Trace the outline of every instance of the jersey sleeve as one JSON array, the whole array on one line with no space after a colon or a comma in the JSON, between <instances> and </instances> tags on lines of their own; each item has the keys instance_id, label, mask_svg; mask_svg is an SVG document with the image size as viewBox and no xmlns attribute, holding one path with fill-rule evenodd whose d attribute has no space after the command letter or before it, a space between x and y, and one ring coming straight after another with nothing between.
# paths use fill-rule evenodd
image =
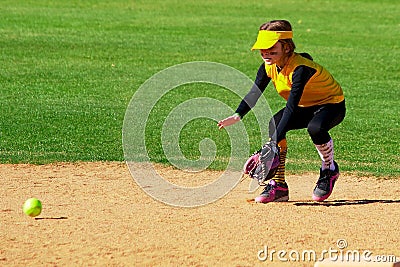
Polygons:
<instances>
[{"instance_id":1,"label":"jersey sleeve","mask_svg":"<svg viewBox=\"0 0 400 267\"><path fill-rule=\"evenodd\" d=\"M294 71L292 77L292 85L290 93L284 110L283 115L279 123L276 127L276 137L278 142L284 138L287 131L287 126L290 121L291 120L296 109L297 108L303 93L305 86L310 79L316 72L317 70L311 67L300 65Z\"/></svg>"},{"instance_id":2,"label":"jersey sleeve","mask_svg":"<svg viewBox=\"0 0 400 267\"><path fill-rule=\"evenodd\" d=\"M252 87L248 93L242 100L236 110L236 112L241 118L247 114L255 105L257 102L259 98L265 90L271 79L272 78L268 77L265 69L265 63L263 63L259 68L256 77L255 81Z\"/></svg>"}]
</instances>

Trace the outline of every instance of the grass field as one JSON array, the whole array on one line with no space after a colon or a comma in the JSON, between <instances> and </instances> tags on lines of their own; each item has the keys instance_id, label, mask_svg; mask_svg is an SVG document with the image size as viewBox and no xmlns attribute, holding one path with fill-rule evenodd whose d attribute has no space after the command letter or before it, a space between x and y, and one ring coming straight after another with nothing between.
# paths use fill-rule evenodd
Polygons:
<instances>
[{"instance_id":1,"label":"grass field","mask_svg":"<svg viewBox=\"0 0 400 267\"><path fill-rule=\"evenodd\" d=\"M0 69L1 98L0 127L0 163L45 163L61 161L124 161L121 134L125 111L131 98L139 86L156 73L172 65L192 61L209 61L223 63L239 70L252 80L260 63L259 54L250 51L260 24L271 19L289 19L294 28L297 51L309 53L332 73L344 88L348 110L346 120L331 132L336 144L336 156L342 170L377 176L400 177L399 122L399 74L400 6L396 0L376 1L315 1L311 0L295 1L177 1L173 0L155 1L39 1L2 1L0 8L0 56L2 65ZM227 91L210 85L183 85L164 97L154 110L147 125L151 157L154 161L166 163L160 143L160 124L174 105L193 97L212 97L222 101L235 109L240 100ZM215 121L200 119L190 123L181 134L181 146L185 155L195 158L199 156L198 141L211 136L219 148L216 162L210 167L217 169L223 166L229 151L225 133L218 131ZM289 133L289 171L308 171L317 169L319 164L318 156L306 132L298 131ZM261 142L257 126L251 116L244 122L249 130L252 149L257 149ZM284 104L271 86L265 94L273 111L278 111Z\"/></svg>"}]
</instances>

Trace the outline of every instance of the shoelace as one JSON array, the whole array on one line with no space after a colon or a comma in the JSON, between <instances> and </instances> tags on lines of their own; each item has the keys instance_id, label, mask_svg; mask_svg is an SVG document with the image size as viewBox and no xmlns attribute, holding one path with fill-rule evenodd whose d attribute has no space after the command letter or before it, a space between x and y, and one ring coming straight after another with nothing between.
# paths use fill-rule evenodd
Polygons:
<instances>
[{"instance_id":1,"label":"shoelace","mask_svg":"<svg viewBox=\"0 0 400 267\"><path fill-rule=\"evenodd\" d=\"M318 188L323 189L324 189L330 185L330 179L332 175L333 171L329 170L325 170L323 171L321 176L318 180L317 185L318 183Z\"/></svg>"},{"instance_id":2,"label":"shoelace","mask_svg":"<svg viewBox=\"0 0 400 267\"><path fill-rule=\"evenodd\" d=\"M267 193L269 194L270 191L274 189L274 186L270 184L266 184L264 189L262 193L262 194Z\"/></svg>"}]
</instances>

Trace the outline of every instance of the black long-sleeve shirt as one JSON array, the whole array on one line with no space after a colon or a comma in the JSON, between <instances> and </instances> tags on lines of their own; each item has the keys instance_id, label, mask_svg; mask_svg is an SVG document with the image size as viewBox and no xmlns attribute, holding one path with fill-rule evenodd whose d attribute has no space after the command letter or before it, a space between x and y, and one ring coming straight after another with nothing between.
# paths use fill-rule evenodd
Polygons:
<instances>
[{"instance_id":1,"label":"black long-sleeve shirt","mask_svg":"<svg viewBox=\"0 0 400 267\"><path fill-rule=\"evenodd\" d=\"M298 106L304 90L305 86L310 79L316 72L317 70L311 67L303 65L300 65L294 70L292 78L292 85L289 97L287 101L283 116L276 128L276 137L278 141L282 139L286 132L286 127L288 123L292 118L293 114ZM265 62L259 67L253 87L251 88L249 92L240 103L236 111L241 117L245 116L255 105L262 94L265 90L271 79L267 74L265 70ZM311 59L311 57L307 54L302 54L302 56Z\"/></svg>"}]
</instances>

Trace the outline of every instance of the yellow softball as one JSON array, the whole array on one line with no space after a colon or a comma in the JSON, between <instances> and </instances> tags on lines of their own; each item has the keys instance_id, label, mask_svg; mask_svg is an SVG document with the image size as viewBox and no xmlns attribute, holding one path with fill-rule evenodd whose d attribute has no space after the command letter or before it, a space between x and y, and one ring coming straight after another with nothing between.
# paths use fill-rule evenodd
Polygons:
<instances>
[{"instance_id":1,"label":"yellow softball","mask_svg":"<svg viewBox=\"0 0 400 267\"><path fill-rule=\"evenodd\" d=\"M32 217L36 217L37 216L41 213L42 209L42 206L41 201L35 198L30 198L26 200L23 206L23 212L27 215Z\"/></svg>"}]
</instances>

